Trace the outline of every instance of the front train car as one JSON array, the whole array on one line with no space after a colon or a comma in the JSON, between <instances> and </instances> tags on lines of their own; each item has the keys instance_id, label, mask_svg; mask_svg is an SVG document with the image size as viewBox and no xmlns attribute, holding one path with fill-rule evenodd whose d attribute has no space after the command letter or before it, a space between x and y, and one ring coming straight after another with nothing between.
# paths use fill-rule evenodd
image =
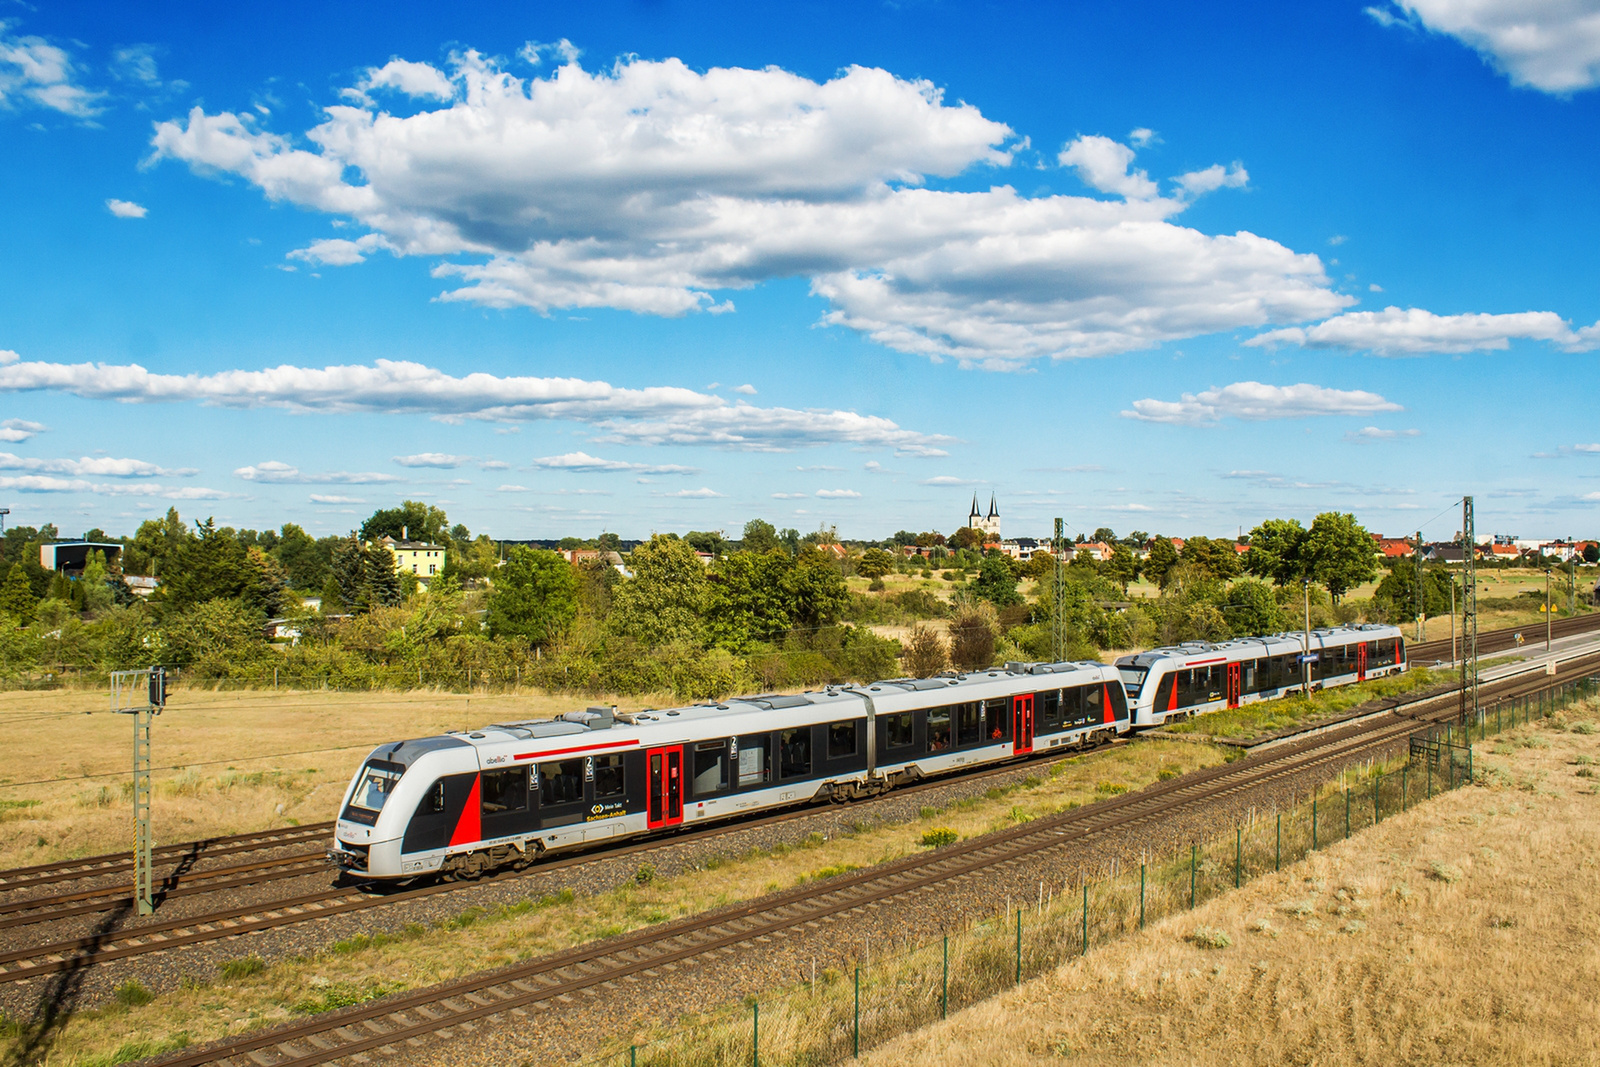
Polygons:
<instances>
[{"instance_id":1,"label":"front train car","mask_svg":"<svg viewBox=\"0 0 1600 1067\"><path fill-rule=\"evenodd\" d=\"M341 872L355 879L403 877L437 869L410 857L402 861L402 846L409 840L414 845L419 834L441 838L439 848L448 843L453 827L450 820L452 813L459 822L480 768L476 747L457 736L440 736L385 744L372 751L354 776L342 801L329 858Z\"/></svg>"}]
</instances>

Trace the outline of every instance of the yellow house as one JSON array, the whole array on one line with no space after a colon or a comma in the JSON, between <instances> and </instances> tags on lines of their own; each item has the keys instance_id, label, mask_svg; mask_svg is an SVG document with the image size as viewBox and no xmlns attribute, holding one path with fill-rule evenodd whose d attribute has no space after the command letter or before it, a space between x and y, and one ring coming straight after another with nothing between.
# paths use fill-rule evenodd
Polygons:
<instances>
[{"instance_id":1,"label":"yellow house","mask_svg":"<svg viewBox=\"0 0 1600 1067\"><path fill-rule=\"evenodd\" d=\"M443 546L420 541L398 540L386 535L377 542L387 548L394 555L397 573L410 573L416 576L420 588L426 590L432 576L444 567L446 551Z\"/></svg>"}]
</instances>

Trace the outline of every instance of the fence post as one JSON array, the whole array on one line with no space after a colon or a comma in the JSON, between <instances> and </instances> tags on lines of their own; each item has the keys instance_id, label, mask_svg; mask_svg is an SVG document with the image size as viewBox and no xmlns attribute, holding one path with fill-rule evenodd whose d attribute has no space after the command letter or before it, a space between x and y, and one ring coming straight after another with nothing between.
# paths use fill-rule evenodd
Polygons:
<instances>
[{"instance_id":1,"label":"fence post","mask_svg":"<svg viewBox=\"0 0 1600 1067\"><path fill-rule=\"evenodd\" d=\"M948 1000L949 938L947 933L943 938L943 968L941 998L941 1019L948 1017Z\"/></svg>"},{"instance_id":2,"label":"fence post","mask_svg":"<svg viewBox=\"0 0 1600 1067\"><path fill-rule=\"evenodd\" d=\"M1431 800L1432 781L1432 767L1433 761L1430 755L1426 760L1427 774L1427 788L1426 795L1427 799Z\"/></svg>"},{"instance_id":3,"label":"fence post","mask_svg":"<svg viewBox=\"0 0 1600 1067\"><path fill-rule=\"evenodd\" d=\"M1140 894L1139 899L1140 909L1139 927L1142 931L1145 925L1145 906L1146 884L1146 864L1142 859L1140 871Z\"/></svg>"},{"instance_id":4,"label":"fence post","mask_svg":"<svg viewBox=\"0 0 1600 1067\"><path fill-rule=\"evenodd\" d=\"M1082 954L1086 956L1089 946L1089 937L1087 912L1088 892L1088 887L1086 881L1082 887L1083 896L1082 915L1082 933L1083 945Z\"/></svg>"},{"instance_id":5,"label":"fence post","mask_svg":"<svg viewBox=\"0 0 1600 1067\"><path fill-rule=\"evenodd\" d=\"M1276 812L1276 834L1275 857L1275 871L1281 871L1281 811Z\"/></svg>"},{"instance_id":6,"label":"fence post","mask_svg":"<svg viewBox=\"0 0 1600 1067\"><path fill-rule=\"evenodd\" d=\"M753 1005L753 1067L760 1067L759 1040L759 1003L757 1000Z\"/></svg>"},{"instance_id":7,"label":"fence post","mask_svg":"<svg viewBox=\"0 0 1600 1067\"><path fill-rule=\"evenodd\" d=\"M637 1046L633 1044L630 1048L630 1067L637 1067Z\"/></svg>"},{"instance_id":8,"label":"fence post","mask_svg":"<svg viewBox=\"0 0 1600 1067\"><path fill-rule=\"evenodd\" d=\"M1197 857L1197 845L1192 843L1191 848L1191 909L1195 908L1196 900L1196 879Z\"/></svg>"},{"instance_id":9,"label":"fence post","mask_svg":"<svg viewBox=\"0 0 1600 1067\"><path fill-rule=\"evenodd\" d=\"M1242 827L1236 825L1236 853L1235 876L1235 889L1239 888L1241 884L1242 852Z\"/></svg>"},{"instance_id":10,"label":"fence post","mask_svg":"<svg viewBox=\"0 0 1600 1067\"><path fill-rule=\"evenodd\" d=\"M860 1048L860 967L859 962L855 968L854 987L854 1013L853 1036L853 1058L859 1058Z\"/></svg>"},{"instance_id":11,"label":"fence post","mask_svg":"<svg viewBox=\"0 0 1600 1067\"><path fill-rule=\"evenodd\" d=\"M1020 985L1022 968L1022 909L1018 908L1016 915L1016 964L1014 984Z\"/></svg>"}]
</instances>

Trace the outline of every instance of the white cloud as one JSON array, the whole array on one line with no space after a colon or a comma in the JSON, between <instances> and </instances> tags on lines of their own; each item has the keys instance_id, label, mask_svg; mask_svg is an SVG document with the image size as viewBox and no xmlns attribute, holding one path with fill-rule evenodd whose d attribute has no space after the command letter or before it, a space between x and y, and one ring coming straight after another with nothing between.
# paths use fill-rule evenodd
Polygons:
<instances>
[{"instance_id":1,"label":"white cloud","mask_svg":"<svg viewBox=\"0 0 1600 1067\"><path fill-rule=\"evenodd\" d=\"M886 418L839 410L766 408L677 387L619 388L604 382L569 378L503 377L480 372L458 377L412 362L380 360L374 364L309 368L286 365L259 371L231 370L209 375L156 375L140 365L27 363L0 358L0 392L55 391L87 398L132 402L187 401L232 408L277 408L299 413L349 413L426 414L447 420L519 421L561 419L586 423L602 431L597 440L635 444L693 444L767 453L832 443L891 448L902 454L940 456L952 438L906 430Z\"/></svg>"},{"instance_id":2,"label":"white cloud","mask_svg":"<svg viewBox=\"0 0 1600 1067\"><path fill-rule=\"evenodd\" d=\"M407 468L423 468L456 469L472 461L473 457L432 452L392 457L394 462Z\"/></svg>"},{"instance_id":3,"label":"white cloud","mask_svg":"<svg viewBox=\"0 0 1600 1067\"><path fill-rule=\"evenodd\" d=\"M1247 380L1195 394L1184 394L1179 402L1145 399L1133 401L1131 410L1120 412L1123 417L1146 421L1186 425L1207 425L1229 418L1253 421L1331 415L1349 415L1404 410L1399 406L1374 393L1358 390L1340 390L1304 383L1286 386L1275 386Z\"/></svg>"},{"instance_id":4,"label":"white cloud","mask_svg":"<svg viewBox=\"0 0 1600 1067\"><path fill-rule=\"evenodd\" d=\"M1337 234L1327 239L1327 243L1331 246L1338 246L1342 245L1348 241L1347 235Z\"/></svg>"},{"instance_id":5,"label":"white cloud","mask_svg":"<svg viewBox=\"0 0 1600 1067\"><path fill-rule=\"evenodd\" d=\"M309 500L313 503L329 505L340 504L363 504L368 503L365 499L333 494L320 494L314 493L309 495Z\"/></svg>"},{"instance_id":6,"label":"white cloud","mask_svg":"<svg viewBox=\"0 0 1600 1067\"><path fill-rule=\"evenodd\" d=\"M652 474L700 474L699 468L669 464L647 464L599 458L580 451L556 456L544 457L533 460L533 466L537 468L591 473L606 472L630 472Z\"/></svg>"},{"instance_id":7,"label":"white cloud","mask_svg":"<svg viewBox=\"0 0 1600 1067\"><path fill-rule=\"evenodd\" d=\"M1197 197L1221 188L1242 188L1248 184L1248 173L1240 163L1236 162L1225 168L1219 164L1214 164L1201 170L1185 173L1174 180L1188 197Z\"/></svg>"},{"instance_id":8,"label":"white cloud","mask_svg":"<svg viewBox=\"0 0 1600 1067\"><path fill-rule=\"evenodd\" d=\"M479 463L479 469L486 471L506 470L510 469L510 464L503 461L493 460L485 460Z\"/></svg>"},{"instance_id":9,"label":"white cloud","mask_svg":"<svg viewBox=\"0 0 1600 1067\"><path fill-rule=\"evenodd\" d=\"M400 480L396 475L369 472L365 473L339 471L318 473L307 473L280 461L268 461L261 463L239 468L233 472L235 476L247 481L276 484L375 484L393 482Z\"/></svg>"},{"instance_id":10,"label":"white cloud","mask_svg":"<svg viewBox=\"0 0 1600 1067\"><path fill-rule=\"evenodd\" d=\"M12 37L8 35L9 24L0 20L0 107L32 106L45 108L78 118L87 119L99 114L104 93L87 89L76 83L77 67L72 57L64 50L36 36Z\"/></svg>"},{"instance_id":11,"label":"white cloud","mask_svg":"<svg viewBox=\"0 0 1600 1067\"><path fill-rule=\"evenodd\" d=\"M1586 0L1394 0L1400 15L1386 8L1368 7L1366 12L1384 26L1421 24L1432 31L1455 38L1478 52L1513 83L1560 95L1600 85L1600 9Z\"/></svg>"},{"instance_id":12,"label":"white cloud","mask_svg":"<svg viewBox=\"0 0 1600 1067\"><path fill-rule=\"evenodd\" d=\"M1212 237L1168 222L1200 188L1243 181L1243 169L1193 172L1174 199L1158 197L1154 181L1126 169L1132 150L1106 138L1079 138L1062 157L1125 201L1066 196L1023 197L1003 184L978 193L919 189L927 179L1012 163L1013 132L966 104L947 105L936 87L857 66L822 84L773 68L692 70L678 61L627 60L593 74L569 58L547 77L518 78L469 50L444 71L454 95L408 116L382 112L359 92L297 141L235 113L192 110L185 120L159 123L152 156L182 160L198 171L243 176L271 200L289 202L367 227L364 237L322 239L292 254L309 262L354 264L374 249L435 259L434 274L450 284L440 299L538 310L607 307L660 315L732 310L716 293L798 275L831 304L824 323L849 327L899 350L1002 369L1033 358L1104 355L1209 332L1326 317L1353 301L1332 291L1319 260L1248 233ZM443 92L433 76L407 68Z\"/></svg>"},{"instance_id":13,"label":"white cloud","mask_svg":"<svg viewBox=\"0 0 1600 1067\"><path fill-rule=\"evenodd\" d=\"M106 457L83 457L79 459L45 459L20 457L8 452L0 452L0 470L11 470L38 473L127 478L188 476L199 473L193 468L167 469L142 460Z\"/></svg>"},{"instance_id":14,"label":"white cloud","mask_svg":"<svg viewBox=\"0 0 1600 1067\"><path fill-rule=\"evenodd\" d=\"M113 49L110 67L111 72L118 80L152 90L163 88L154 47L147 45L131 45ZM175 83L180 86L184 83Z\"/></svg>"},{"instance_id":15,"label":"white cloud","mask_svg":"<svg viewBox=\"0 0 1600 1067\"><path fill-rule=\"evenodd\" d=\"M1365 349L1383 355L1412 355L1507 349L1511 340L1543 340L1572 353L1600 348L1600 323L1576 330L1556 313L1535 311L1507 314L1478 313L1438 315L1422 309L1391 306L1380 312L1348 312L1309 327L1292 327L1270 331L1245 340L1243 345L1257 347L1293 344L1311 348Z\"/></svg>"},{"instance_id":16,"label":"white cloud","mask_svg":"<svg viewBox=\"0 0 1600 1067\"><path fill-rule=\"evenodd\" d=\"M774 493L770 495L774 499L808 499L808 493Z\"/></svg>"},{"instance_id":17,"label":"white cloud","mask_svg":"<svg viewBox=\"0 0 1600 1067\"><path fill-rule=\"evenodd\" d=\"M1139 148L1145 147L1160 140L1156 132L1149 128L1141 127L1128 132L1128 140L1134 147Z\"/></svg>"},{"instance_id":18,"label":"white cloud","mask_svg":"<svg viewBox=\"0 0 1600 1067\"><path fill-rule=\"evenodd\" d=\"M109 211L115 216L119 218L140 219L145 218L148 213L148 209L141 205L134 202L115 199L108 199L104 202Z\"/></svg>"},{"instance_id":19,"label":"white cloud","mask_svg":"<svg viewBox=\"0 0 1600 1067\"><path fill-rule=\"evenodd\" d=\"M953 476L936 476L924 480L921 484L928 486L974 486L985 484L982 480L974 479L966 479Z\"/></svg>"},{"instance_id":20,"label":"white cloud","mask_svg":"<svg viewBox=\"0 0 1600 1067\"><path fill-rule=\"evenodd\" d=\"M211 500L232 498L233 494L202 487L180 487L166 486L156 483L96 483L80 478L69 478L40 474L28 474L17 476L0 476L0 490L43 493L80 493L101 496L130 496L171 500Z\"/></svg>"},{"instance_id":21,"label":"white cloud","mask_svg":"<svg viewBox=\"0 0 1600 1067\"><path fill-rule=\"evenodd\" d=\"M1402 438L1417 437L1421 435L1421 430L1415 428L1402 430L1386 429L1370 426L1345 434L1346 440L1357 441L1388 440Z\"/></svg>"},{"instance_id":22,"label":"white cloud","mask_svg":"<svg viewBox=\"0 0 1600 1067\"><path fill-rule=\"evenodd\" d=\"M1370 292L1379 293L1384 291L1383 287L1377 283L1369 283L1368 288Z\"/></svg>"},{"instance_id":23,"label":"white cloud","mask_svg":"<svg viewBox=\"0 0 1600 1067\"><path fill-rule=\"evenodd\" d=\"M451 101L455 95L455 87L444 73L431 65L395 58L380 68L371 68L358 84L359 91L363 93L378 88L395 90L414 98L427 98L442 101Z\"/></svg>"},{"instance_id":24,"label":"white cloud","mask_svg":"<svg viewBox=\"0 0 1600 1067\"><path fill-rule=\"evenodd\" d=\"M815 496L819 498L828 499L857 499L861 498L862 494L856 491L847 489L824 489L816 491Z\"/></svg>"},{"instance_id":25,"label":"white cloud","mask_svg":"<svg viewBox=\"0 0 1600 1067\"><path fill-rule=\"evenodd\" d=\"M1058 164L1076 169L1080 180L1093 189L1130 199L1153 199L1159 194L1158 184L1150 179L1144 170L1130 171L1135 153L1133 149L1102 135L1086 135L1069 142L1058 155Z\"/></svg>"},{"instance_id":26,"label":"white cloud","mask_svg":"<svg viewBox=\"0 0 1600 1067\"><path fill-rule=\"evenodd\" d=\"M704 499L721 497L724 495L707 487L703 487L696 489L687 489L658 495L666 497Z\"/></svg>"},{"instance_id":27,"label":"white cloud","mask_svg":"<svg viewBox=\"0 0 1600 1067\"><path fill-rule=\"evenodd\" d=\"M30 439L40 433L46 432L48 428L43 424L29 420L15 419L8 419L0 422L0 442L13 443L19 443ZM9 361L0 358L0 366ZM6 353L0 353L1 357Z\"/></svg>"},{"instance_id":28,"label":"white cloud","mask_svg":"<svg viewBox=\"0 0 1600 1067\"><path fill-rule=\"evenodd\" d=\"M744 384L734 388L732 392L748 395L756 395L757 390L752 384Z\"/></svg>"}]
</instances>

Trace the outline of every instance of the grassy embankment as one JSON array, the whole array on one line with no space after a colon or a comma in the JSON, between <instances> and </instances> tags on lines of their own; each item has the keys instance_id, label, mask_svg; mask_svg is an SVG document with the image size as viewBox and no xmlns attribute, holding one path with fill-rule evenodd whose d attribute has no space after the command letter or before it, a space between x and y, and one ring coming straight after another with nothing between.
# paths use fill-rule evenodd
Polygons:
<instances>
[{"instance_id":1,"label":"grassy embankment","mask_svg":"<svg viewBox=\"0 0 1600 1067\"><path fill-rule=\"evenodd\" d=\"M714 860L702 868L668 877L641 863L632 885L592 897L548 896L489 911L471 910L443 923L344 943L314 957L267 964L246 955L220 970L192 975L183 987L152 998L140 988L127 988L121 1003L75 1015L57 1032L50 1061L67 1067L120 1062L184 1043L197 1043L403 989L409 989L756 896L805 881L885 862L921 849L931 831L950 831L958 838L982 834L1221 761L1225 754L1216 747L1150 740L1073 757L1018 785L945 806L923 808L918 819L898 826L858 822L855 831L826 839L816 833L800 844ZM256 709L215 740L239 753L268 746L260 730L284 709ZM331 815L325 789L299 803L307 820ZM272 821L271 791L260 788L246 821ZM465 708L418 708L409 711L420 721L430 714L457 726ZM25 1032L15 1020L2 1031L12 1051ZM103 814L97 809L71 807L60 830L74 817ZM493 716L486 701L482 717L475 697L471 718L478 723ZM352 702L357 714L400 714L392 708L362 709ZM208 783L202 795L208 802L226 798ZM262 694L223 694L245 702Z\"/></svg>"}]
</instances>

